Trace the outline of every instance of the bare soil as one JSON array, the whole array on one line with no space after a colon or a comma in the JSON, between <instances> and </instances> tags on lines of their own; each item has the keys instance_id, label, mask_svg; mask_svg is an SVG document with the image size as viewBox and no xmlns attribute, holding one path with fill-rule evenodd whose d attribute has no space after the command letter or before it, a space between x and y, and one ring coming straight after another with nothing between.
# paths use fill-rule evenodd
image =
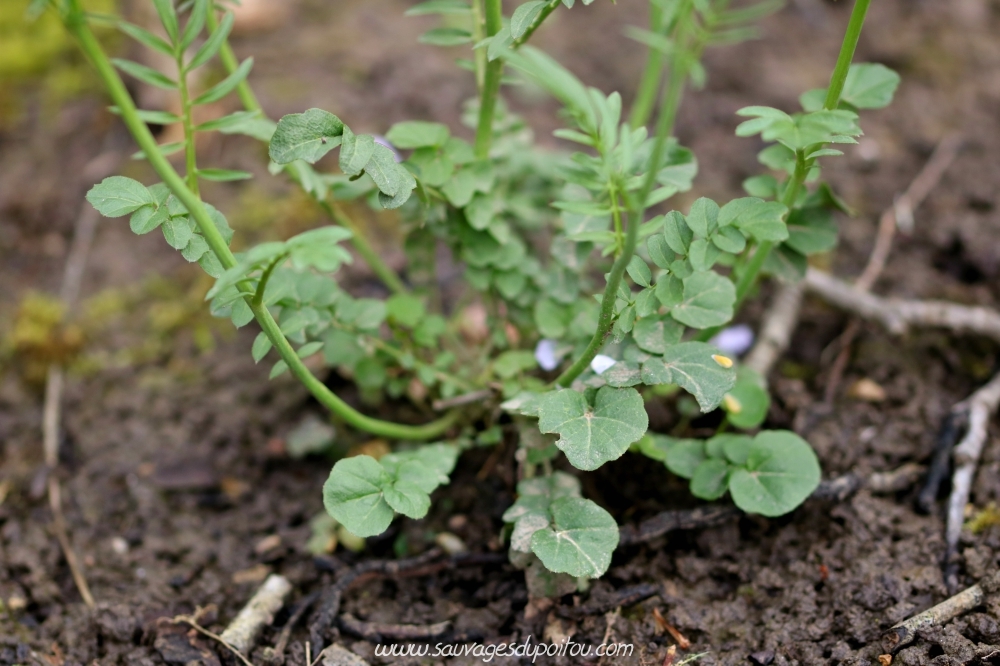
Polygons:
<instances>
[{"instance_id":1,"label":"bare soil","mask_svg":"<svg viewBox=\"0 0 1000 666\"><path fill-rule=\"evenodd\" d=\"M363 552L313 558L305 547L331 461L321 457L291 460L282 445L292 427L322 410L290 379L267 382L267 367L253 365L248 352L254 330L228 334L202 312L199 277L157 237L135 238L120 221L102 221L82 287L91 309L82 361L67 380L60 470L71 539L98 603L94 611L83 605L51 530L41 450L41 391L25 377L25 359L7 359L0 380L0 664L109 664L218 663L212 641L189 639L158 620L215 604L206 624L221 630L271 571L285 575L294 585L291 604L327 586L343 568L367 559L415 555L432 547L435 532L450 529L474 552L500 552L501 513L514 500L513 442L467 454L424 521L399 520ZM875 664L879 636L888 626L944 599L942 516L914 511L915 489L885 498L861 492L844 503L812 501L776 521L752 517L619 550L607 575L584 594L559 599L561 606L599 601L632 584L657 583L665 592L612 616L594 615L569 623L529 603L522 574L507 565L462 568L420 577L367 581L346 595L343 610L368 621L425 624L449 620L467 637L496 642L570 632L576 641L634 643L630 664L662 664L671 639L656 628L654 608L687 637L701 664ZM939 140L950 130L963 133L965 149L917 215L913 234L899 236L878 293L994 306L1000 302L1000 5L990 0L876 0L857 59L884 62L900 71L904 81L891 110L863 114L866 137L843 158L829 161L828 177L859 215L841 218L842 242L829 267L847 278L860 272L871 248L878 215L911 181ZM826 475L891 470L906 462L928 462L943 416L994 372L1000 358L995 343L936 331L915 331L902 340L866 324L832 407L822 402L834 341L848 317L809 299L791 349L770 379L776 394L768 425L795 429L815 447ZM237 52L257 57L253 80L272 117L318 105L338 114L360 131L383 132L393 122L409 118L440 119L458 130L462 102L474 93L470 77L452 66L456 53L415 44L429 20L401 16L408 2L295 0L282 18L237 38ZM57 291L72 231L98 153L130 151L128 141L94 96L46 113L29 93L27 118L0 133L0 319L5 336L26 293ZM755 141L733 138L734 110L751 103L793 108L799 92L826 84L851 3L797 0L762 24L762 39L709 52L707 88L687 94L677 133L702 163L695 190L674 205L684 210L695 196L733 197L743 179L757 172ZM565 61L586 83L631 97L644 58L640 46L620 36L625 24L644 24L644 2L599 2L564 11L535 37L538 44ZM311 223L309 208L279 181L266 180L260 148L238 137L212 138L204 145L206 159L262 174L254 184L217 186L208 191L245 238L265 234L264 222L285 229ZM629 454L584 479L586 491L624 523L695 503L669 473ZM922 637L895 657L897 665L982 663L1000 642L1000 617L980 609ZM961 584L971 584L998 566L1000 527L963 534ZM995 422L972 495L978 510L1000 499L1000 443ZM523 89L509 96L547 145L558 122L552 102ZM878 404L852 399L847 389L861 377L880 383L888 396ZM652 408L653 427L665 432L677 422L671 407ZM344 634L342 644L376 663L373 643ZM302 664L306 621L293 632L289 663ZM287 608L261 638L271 646L289 614ZM95 325L94 297L100 296L109 325ZM761 316L766 297L744 315L751 323ZM127 173L146 178L145 166L126 163ZM340 429L347 446L366 439Z\"/></svg>"}]
</instances>

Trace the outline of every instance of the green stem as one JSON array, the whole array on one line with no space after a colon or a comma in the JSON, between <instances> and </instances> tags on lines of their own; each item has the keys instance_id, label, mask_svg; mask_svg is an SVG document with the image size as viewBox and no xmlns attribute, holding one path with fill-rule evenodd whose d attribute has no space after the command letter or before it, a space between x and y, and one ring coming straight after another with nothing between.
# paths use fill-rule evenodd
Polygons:
<instances>
[{"instance_id":1,"label":"green stem","mask_svg":"<svg viewBox=\"0 0 1000 666\"><path fill-rule=\"evenodd\" d=\"M266 287L273 272L287 257L288 253L282 253L269 264L262 273L253 296L252 305L257 306L262 306Z\"/></svg>"},{"instance_id":2,"label":"green stem","mask_svg":"<svg viewBox=\"0 0 1000 666\"><path fill-rule=\"evenodd\" d=\"M482 4L483 0L472 0L471 4L472 8L473 34L474 43L478 43L483 40L486 36L483 24L483 11ZM476 49L474 53L475 75L476 79L477 91L481 94L485 81L485 72L487 64L487 56L486 49Z\"/></svg>"},{"instance_id":3,"label":"green stem","mask_svg":"<svg viewBox=\"0 0 1000 666\"><path fill-rule=\"evenodd\" d=\"M176 60L179 74L178 79L185 147L185 158L187 186L195 196L200 196L197 171L195 138L192 119L191 106L186 74L183 61L183 54L179 54Z\"/></svg>"},{"instance_id":4,"label":"green stem","mask_svg":"<svg viewBox=\"0 0 1000 666\"><path fill-rule=\"evenodd\" d=\"M824 104L824 108L831 110L838 108L840 99L850 67L856 49L871 0L856 0L833 74Z\"/></svg>"},{"instance_id":5,"label":"green stem","mask_svg":"<svg viewBox=\"0 0 1000 666\"><path fill-rule=\"evenodd\" d=\"M649 46L647 60L637 94L630 116L630 124L633 129L646 125L652 114L658 91L660 87L663 69L666 62L665 53ZM658 2L653 0L649 3L650 19L650 29L659 33L663 28L662 23L663 12Z\"/></svg>"},{"instance_id":6,"label":"green stem","mask_svg":"<svg viewBox=\"0 0 1000 666\"><path fill-rule=\"evenodd\" d=\"M374 249L359 226L355 224L341 211L335 206L331 207L327 201L320 199L304 188L307 192L334 221L349 229L352 233L351 243L379 279L394 293L405 293L409 291L396 272L391 269ZM264 115L260 104L248 82L245 78L237 87L237 93L246 111L255 111ZM219 57L227 72L231 73L237 69L239 63L227 39L222 44ZM284 170L298 185L302 186L302 181L294 162L284 166ZM214 12L208 12L207 25L210 31L217 27L217 20Z\"/></svg>"},{"instance_id":7,"label":"green stem","mask_svg":"<svg viewBox=\"0 0 1000 666\"><path fill-rule=\"evenodd\" d=\"M647 199L655 183L657 172L668 139L672 133L677 111L683 92L687 71L680 58L673 60L670 82L664 93L657 125L656 138L649 163L651 167L646 176L638 201L629 201L630 197L625 196L629 211L625 242L621 253L613 264L602 299L597 330L582 355L555 380L555 384L568 388L576 378L585 371L603 346L614 322L614 311L619 287L625 271L634 253L638 237L638 230L645 212Z\"/></svg>"},{"instance_id":8,"label":"green stem","mask_svg":"<svg viewBox=\"0 0 1000 666\"><path fill-rule=\"evenodd\" d=\"M183 180L158 150L156 142L145 123L138 116L135 105L117 72L113 68L97 39L82 18L78 0L68 0L68 10L65 16L65 25L95 67L111 98L121 111L121 117L139 146L146 154L150 164L178 200L183 204L197 224L205 240L224 268L232 268L237 261L201 201L186 185ZM420 426L403 425L374 419L359 413L334 394L310 372L286 339L268 309L260 304L254 304L252 295L246 295L247 302L263 331L291 371L321 403L350 425L375 435L394 439L425 440L441 436L457 421L458 413L452 413L436 421Z\"/></svg>"},{"instance_id":9,"label":"green stem","mask_svg":"<svg viewBox=\"0 0 1000 666\"><path fill-rule=\"evenodd\" d=\"M316 199L320 206L332 219L352 232L352 239L354 247L379 279L394 293L403 294L409 291L397 273L388 266L369 242L358 225L352 220L335 204L331 205L328 201Z\"/></svg>"},{"instance_id":10,"label":"green stem","mask_svg":"<svg viewBox=\"0 0 1000 666\"><path fill-rule=\"evenodd\" d=\"M503 60L498 58L491 62L487 63L484 80L479 102L479 115L475 139L475 156L479 159L488 159L493 133L493 122L496 103L500 87L503 69ZM495 36L502 28L502 5L501 0L485 0L485 24L487 37Z\"/></svg>"}]
</instances>

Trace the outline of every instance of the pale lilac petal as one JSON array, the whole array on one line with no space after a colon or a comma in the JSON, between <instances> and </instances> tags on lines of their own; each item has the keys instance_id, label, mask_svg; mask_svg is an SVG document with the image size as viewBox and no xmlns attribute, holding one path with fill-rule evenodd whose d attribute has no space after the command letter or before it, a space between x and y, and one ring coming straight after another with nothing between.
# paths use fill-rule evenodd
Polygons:
<instances>
[{"instance_id":1,"label":"pale lilac petal","mask_svg":"<svg viewBox=\"0 0 1000 666\"><path fill-rule=\"evenodd\" d=\"M538 342L535 351L535 357L540 367L546 371L551 371L557 368L559 364L559 358L556 353L558 344L556 340L548 339L543 339Z\"/></svg>"},{"instance_id":2,"label":"pale lilac petal","mask_svg":"<svg viewBox=\"0 0 1000 666\"><path fill-rule=\"evenodd\" d=\"M751 348L754 342L755 336L751 327L745 324L738 324L726 328L722 330L710 340L710 343L722 351L735 356L739 356L743 354Z\"/></svg>"}]
</instances>

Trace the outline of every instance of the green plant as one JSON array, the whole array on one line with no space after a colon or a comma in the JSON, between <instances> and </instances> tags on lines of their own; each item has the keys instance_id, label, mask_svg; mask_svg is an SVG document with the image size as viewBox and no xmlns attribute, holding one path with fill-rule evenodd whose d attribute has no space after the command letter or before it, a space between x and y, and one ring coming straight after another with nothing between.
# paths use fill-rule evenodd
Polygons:
<instances>
[{"instance_id":1,"label":"green plant","mask_svg":"<svg viewBox=\"0 0 1000 666\"><path fill-rule=\"evenodd\" d=\"M651 28L629 33L649 47L648 62L630 119L624 119L622 96L588 88L563 66L526 42L552 13L573 0L528 0L506 20L499 0L429 0L407 13L441 15L445 24L426 33L420 41L445 46L473 44L472 59L459 63L473 71L480 92L464 114L476 137L469 143L438 122L410 121L391 126L386 138L405 160L371 135L357 134L338 117L316 108L274 122L265 117L246 80L253 61L237 62L226 40L234 19L205 0L153 0L167 38L119 21L121 31L177 61L177 80L133 62L107 59L76 0L49 0L93 62L116 108L162 183L150 186L115 176L93 187L87 199L110 218L129 215L136 234L160 229L168 243L215 278L210 307L240 328L255 319L262 329L251 349L257 362L276 350L271 377L289 370L343 423L373 434L406 442L440 440L381 457L358 456L337 462L323 491L328 512L355 535L373 535L385 530L397 512L417 519L427 514L432 490L447 482L461 447L498 442L500 426L517 431L520 440L518 500L506 513L513 559L526 568L535 593L555 593L606 571L619 538L616 523L604 509L582 496L577 478L553 467L560 453L579 470L593 470L633 449L691 480L692 494L713 501L728 492L745 511L774 517L796 508L819 483L820 467L809 445L792 432L722 433L727 425L750 431L762 426L770 404L765 382L707 342L735 313L763 273L800 279L809 254L831 250L837 240L831 210L845 207L819 179L818 158L841 154L827 145L856 142L859 109L881 108L890 101L899 77L881 65L850 65L870 0L857 0L829 88L805 93L799 114L766 107L742 108L738 136L760 135L770 145L759 154L761 163L779 175L759 175L744 183L749 196L721 204L701 197L687 210L647 216L647 211L690 189L698 168L695 157L671 136L684 89L705 81L700 56L706 47L750 37L753 22L776 8L773 1L734 9L727 0L651 0ZM222 213L200 199L199 181L243 179L249 174L199 167L193 137L203 131L242 133L268 142L272 173L283 171L304 188L337 224L234 254L228 247L233 233ZM366 399L406 396L425 408L435 399L463 407L420 426L371 419L337 397L302 362L316 354L356 382ZM499 98L505 72L516 74L559 99L568 126L555 136L583 147L570 155L535 149L530 130ZM649 434L644 401L662 399L672 385L686 390L704 413L722 408L721 433L707 441ZM361 197L376 209L398 209L408 261L405 279L386 266L336 202ZM342 244L349 242L386 285L387 299L354 298L331 275L353 257ZM177 91L181 114L137 110L113 66L147 84ZM457 303L444 303L434 275L436 253L442 244L465 266L469 292ZM245 109L195 127L190 108L237 93ZM197 95L188 88L187 75L217 56L230 75ZM157 146L145 123L181 123L185 139L179 146ZM479 335L460 335L467 304L481 304L489 319ZM312 167L337 148L339 175ZM165 157L173 150L185 152L183 178ZM652 133L645 127L655 109Z\"/></svg>"}]
</instances>

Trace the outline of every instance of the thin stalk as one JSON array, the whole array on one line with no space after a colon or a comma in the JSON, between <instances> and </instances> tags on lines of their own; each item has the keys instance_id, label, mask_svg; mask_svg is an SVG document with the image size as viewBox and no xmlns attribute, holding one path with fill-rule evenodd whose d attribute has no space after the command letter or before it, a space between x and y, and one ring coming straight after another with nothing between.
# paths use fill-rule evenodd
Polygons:
<instances>
[{"instance_id":1,"label":"thin stalk","mask_svg":"<svg viewBox=\"0 0 1000 666\"><path fill-rule=\"evenodd\" d=\"M78 0L68 0L68 10L65 16L65 24L97 71L114 103L119 107L123 121L141 149L145 151L150 164L170 190L185 207L198 226L207 243L225 269L235 266L236 260L201 201L186 185L184 181L157 149L156 141L137 113L135 105L120 77L114 69L93 33L82 18ZM352 426L375 435L394 439L425 440L441 436L457 421L458 413L452 413L436 421L420 426L403 425L374 419L358 412L338 397L309 371L283 334L268 309L261 304L255 304L249 293L245 298L260 326L292 373L316 398L336 415Z\"/></svg>"},{"instance_id":2,"label":"thin stalk","mask_svg":"<svg viewBox=\"0 0 1000 666\"><path fill-rule=\"evenodd\" d=\"M189 92L187 82L187 73L184 66L183 53L179 53L176 59L178 70L178 83L181 105L183 133L184 133L186 177L187 186L195 196L200 196L196 159L196 149Z\"/></svg>"},{"instance_id":3,"label":"thin stalk","mask_svg":"<svg viewBox=\"0 0 1000 666\"><path fill-rule=\"evenodd\" d=\"M474 148L477 159L488 159L493 133L493 124L495 108L501 82L503 67L503 60L499 58L487 63L483 85L479 101L479 114L476 132ZM495 36L502 28L503 17L501 0L485 0L485 24L487 37Z\"/></svg>"},{"instance_id":4,"label":"thin stalk","mask_svg":"<svg viewBox=\"0 0 1000 666\"><path fill-rule=\"evenodd\" d=\"M483 0L472 0L471 4L472 10L473 32L473 37L474 43L478 43L486 37L483 21L483 9L482 4ZM487 54L486 49L479 48L474 51L474 56L475 72L477 91L481 94L484 86L485 78L485 72L487 64Z\"/></svg>"},{"instance_id":5,"label":"thin stalk","mask_svg":"<svg viewBox=\"0 0 1000 666\"><path fill-rule=\"evenodd\" d=\"M828 88L824 106L828 110L832 110L837 108L860 36L871 0L856 0L833 74Z\"/></svg>"},{"instance_id":6,"label":"thin stalk","mask_svg":"<svg viewBox=\"0 0 1000 666\"><path fill-rule=\"evenodd\" d=\"M352 232L352 239L354 247L375 274L393 293L402 294L409 291L397 273L388 266L369 242L358 225L352 220L335 204L331 205L328 201L316 199L320 206L332 219Z\"/></svg>"},{"instance_id":7,"label":"thin stalk","mask_svg":"<svg viewBox=\"0 0 1000 666\"><path fill-rule=\"evenodd\" d=\"M389 267L372 246L360 228L335 206L331 206L326 200L322 200L307 191L331 219L349 229L353 235L350 241L358 253L382 282L394 293L405 293L409 291L396 272ZM245 78L237 85L237 93L245 110L258 112L265 115L258 99ZM239 63L227 39L221 46L219 56L227 72L231 73L237 69ZM284 166L284 171L301 187L302 181L293 162ZM209 11L206 23L210 31L218 27L214 11Z\"/></svg>"},{"instance_id":8,"label":"thin stalk","mask_svg":"<svg viewBox=\"0 0 1000 666\"><path fill-rule=\"evenodd\" d=\"M612 267L602 299L597 330L582 355L553 382L561 387L569 387L576 378L585 371L603 346L614 322L614 312L619 286L636 247L639 227L645 212L647 199L655 183L657 172L656 166L660 163L668 139L672 134L677 112L683 92L687 71L681 59L677 58L673 61L670 81L664 93L657 125L656 139L649 163L652 167L647 174L637 202L625 197L628 205L627 226L624 246Z\"/></svg>"},{"instance_id":9,"label":"thin stalk","mask_svg":"<svg viewBox=\"0 0 1000 666\"><path fill-rule=\"evenodd\" d=\"M647 60L637 94L630 116L630 124L633 129L645 126L651 117L658 92L660 88L663 70L666 63L665 54L661 51L649 46ZM663 13L656 1L650 1L650 29L659 33L662 29Z\"/></svg>"}]
</instances>

